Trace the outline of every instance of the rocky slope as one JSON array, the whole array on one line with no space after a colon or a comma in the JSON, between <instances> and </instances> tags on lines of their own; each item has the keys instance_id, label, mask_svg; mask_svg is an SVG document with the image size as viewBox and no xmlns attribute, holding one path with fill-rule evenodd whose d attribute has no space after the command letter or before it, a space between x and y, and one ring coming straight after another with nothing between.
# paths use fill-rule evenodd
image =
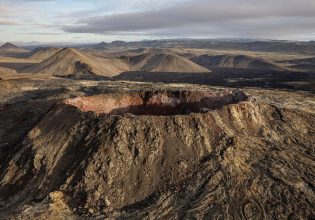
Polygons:
<instances>
[{"instance_id":1,"label":"rocky slope","mask_svg":"<svg viewBox=\"0 0 315 220\"><path fill-rule=\"evenodd\" d=\"M69 218L96 217L148 219L153 218L175 219L192 218L227 218L250 219L295 218L313 219L315 215L314 205L315 199L314 192L315 160L314 155L315 137L315 118L314 97L302 94L261 91L248 91L247 95L240 91L215 89L181 90L168 89L164 90L129 91L122 93L104 93L92 96L82 96L47 105L40 118L34 119L31 127L16 144L1 146L0 185L0 205L1 215L5 218L41 218L52 216Z\"/></svg>"}]
</instances>

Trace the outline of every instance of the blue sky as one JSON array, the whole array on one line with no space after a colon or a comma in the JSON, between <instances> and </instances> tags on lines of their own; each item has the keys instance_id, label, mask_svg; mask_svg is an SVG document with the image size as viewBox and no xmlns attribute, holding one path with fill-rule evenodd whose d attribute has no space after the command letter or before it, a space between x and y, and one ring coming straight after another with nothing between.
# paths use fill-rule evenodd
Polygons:
<instances>
[{"instance_id":1,"label":"blue sky","mask_svg":"<svg viewBox=\"0 0 315 220\"><path fill-rule=\"evenodd\" d=\"M190 0L68 0L0 0L0 41L26 42L37 41L45 43L56 42L70 42L75 43L120 40L132 41L134 40L185 37L234 38L258 38L300 40L315 40L315 0L309 0Z\"/></svg>"}]
</instances>

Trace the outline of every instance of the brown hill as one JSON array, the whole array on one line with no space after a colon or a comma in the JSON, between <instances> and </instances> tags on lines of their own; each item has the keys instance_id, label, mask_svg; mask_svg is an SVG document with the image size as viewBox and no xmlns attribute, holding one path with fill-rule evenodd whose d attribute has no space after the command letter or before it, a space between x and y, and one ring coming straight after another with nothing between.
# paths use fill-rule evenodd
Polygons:
<instances>
[{"instance_id":1,"label":"brown hill","mask_svg":"<svg viewBox=\"0 0 315 220\"><path fill-rule=\"evenodd\" d=\"M187 73L202 72L210 72L209 70L183 57L174 54L160 53L156 53L150 52L152 53L145 53L138 55L126 58L131 67L131 71L135 71L158 72L183 72Z\"/></svg>"},{"instance_id":2,"label":"brown hill","mask_svg":"<svg viewBox=\"0 0 315 220\"><path fill-rule=\"evenodd\" d=\"M0 47L0 52L26 52L26 50L11 43L6 43Z\"/></svg>"},{"instance_id":3,"label":"brown hill","mask_svg":"<svg viewBox=\"0 0 315 220\"><path fill-rule=\"evenodd\" d=\"M40 47L31 51L28 56L29 59L38 60L44 60L49 58L61 50L61 48L47 47Z\"/></svg>"},{"instance_id":4,"label":"brown hill","mask_svg":"<svg viewBox=\"0 0 315 220\"><path fill-rule=\"evenodd\" d=\"M224 68L229 68L250 69L266 69L270 70L283 71L288 70L288 69L280 65L264 59L245 55L217 55L213 56L205 54L193 59L193 61L200 65L209 69L217 67Z\"/></svg>"},{"instance_id":5,"label":"brown hill","mask_svg":"<svg viewBox=\"0 0 315 220\"><path fill-rule=\"evenodd\" d=\"M280 62L288 65L292 68L307 71L315 71L315 57L309 57L311 58L297 59L291 60L287 60Z\"/></svg>"},{"instance_id":6,"label":"brown hill","mask_svg":"<svg viewBox=\"0 0 315 220\"><path fill-rule=\"evenodd\" d=\"M87 75L97 75L110 77L118 74L124 71L128 70L128 66L124 63L119 60L102 59L98 58L92 57L87 56L74 49L70 48L65 48L60 51L54 55L38 64L24 70L26 72L41 73L45 73L50 74L56 76L78 76L82 74Z\"/></svg>"}]
</instances>

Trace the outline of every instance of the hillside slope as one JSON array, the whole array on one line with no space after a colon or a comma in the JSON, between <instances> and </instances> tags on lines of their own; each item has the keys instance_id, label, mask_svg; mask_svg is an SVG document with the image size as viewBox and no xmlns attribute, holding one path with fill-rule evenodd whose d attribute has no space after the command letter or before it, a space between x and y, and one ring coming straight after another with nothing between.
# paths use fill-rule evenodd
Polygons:
<instances>
[{"instance_id":1,"label":"hillside slope","mask_svg":"<svg viewBox=\"0 0 315 220\"><path fill-rule=\"evenodd\" d=\"M157 72L182 72L186 73L203 72L210 72L209 70L183 57L174 54L160 53L145 53L138 55L127 58L127 61L130 65L132 71L136 71Z\"/></svg>"},{"instance_id":2,"label":"hillside slope","mask_svg":"<svg viewBox=\"0 0 315 220\"><path fill-rule=\"evenodd\" d=\"M28 54L28 58L30 59L37 60L44 60L49 58L58 52L62 50L61 48L47 47L40 47L33 50Z\"/></svg>"},{"instance_id":3,"label":"hillside slope","mask_svg":"<svg viewBox=\"0 0 315 220\"><path fill-rule=\"evenodd\" d=\"M299 59L287 60L280 62L286 64L287 64L292 68L293 68L306 71L315 71L315 57L311 57L309 58Z\"/></svg>"},{"instance_id":4,"label":"hillside slope","mask_svg":"<svg viewBox=\"0 0 315 220\"><path fill-rule=\"evenodd\" d=\"M45 73L50 74L56 76L62 76L87 75L97 75L110 77L118 74L126 70L128 70L128 66L122 62L118 60L102 59L93 57L89 57L72 48L65 48L60 51L51 57L25 70L25 72L41 73Z\"/></svg>"}]
</instances>

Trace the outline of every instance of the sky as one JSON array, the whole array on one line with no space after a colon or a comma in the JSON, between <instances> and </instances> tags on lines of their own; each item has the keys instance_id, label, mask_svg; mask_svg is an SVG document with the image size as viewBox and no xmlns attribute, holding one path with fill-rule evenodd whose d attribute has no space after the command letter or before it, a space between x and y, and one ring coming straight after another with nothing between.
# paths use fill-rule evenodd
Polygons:
<instances>
[{"instance_id":1,"label":"sky","mask_svg":"<svg viewBox=\"0 0 315 220\"><path fill-rule=\"evenodd\" d=\"M55 43L59 42L76 43L88 43L104 41L109 42L114 40L135 41L146 39L191 38L232 38L263 39L304 40L315 40L315 0L0 0L0 42L28 42Z\"/></svg>"}]
</instances>

